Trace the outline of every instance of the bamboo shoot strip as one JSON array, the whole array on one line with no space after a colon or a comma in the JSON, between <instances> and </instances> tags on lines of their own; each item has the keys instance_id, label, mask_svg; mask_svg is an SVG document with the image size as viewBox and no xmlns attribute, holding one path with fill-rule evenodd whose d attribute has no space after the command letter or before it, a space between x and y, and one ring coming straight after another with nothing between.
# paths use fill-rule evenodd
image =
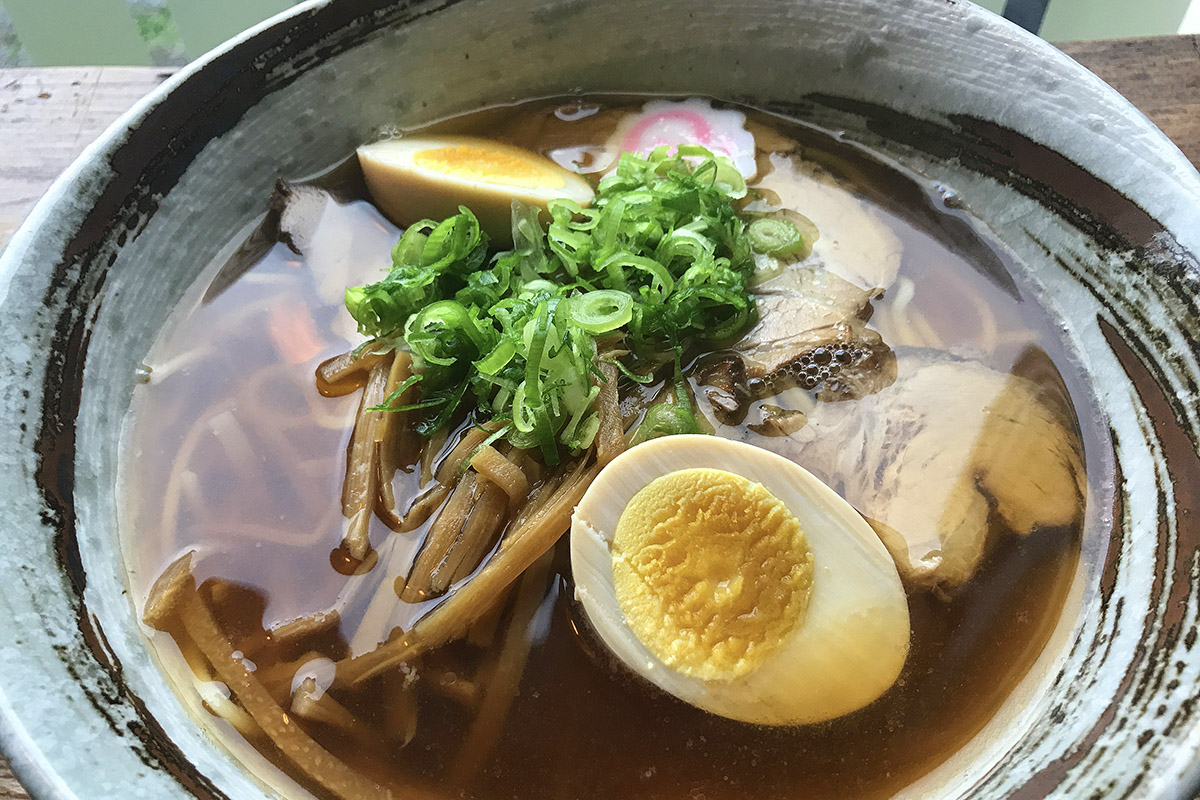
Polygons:
<instances>
[{"instance_id":1,"label":"bamboo shoot strip","mask_svg":"<svg viewBox=\"0 0 1200 800\"><path fill-rule=\"evenodd\" d=\"M511 532L522 529L533 515L544 507L569 477L564 468L560 466L556 469L540 484L532 491L525 502L518 511L510 528Z\"/></svg>"},{"instance_id":2,"label":"bamboo shoot strip","mask_svg":"<svg viewBox=\"0 0 1200 800\"><path fill-rule=\"evenodd\" d=\"M301 640L316 636L336 628L340 621L340 613L336 610L328 610L301 617L268 629L268 634L274 643L279 646L290 646Z\"/></svg>"},{"instance_id":3,"label":"bamboo shoot strip","mask_svg":"<svg viewBox=\"0 0 1200 800\"><path fill-rule=\"evenodd\" d=\"M584 470L573 482L565 484L525 526L505 539L496 555L474 576L451 594L447 600L422 619L406 634L366 654L339 662L335 685L353 684L398 667L419 655L465 634L474 622L486 614L505 588L511 584L533 563L556 543L569 527L571 514L600 468L595 465Z\"/></svg>"},{"instance_id":4,"label":"bamboo shoot strip","mask_svg":"<svg viewBox=\"0 0 1200 800\"><path fill-rule=\"evenodd\" d=\"M396 471L402 466L401 439L408 428L408 411L396 411L383 414L375 424L376 460L379 471L379 500L386 512L394 513L396 504L393 487L393 481ZM385 398L391 398L400 385L412 375L412 359L409 353L401 351L395 354L389 372L384 392ZM411 387L398 397L392 405L399 408L411 402L416 390Z\"/></svg>"},{"instance_id":5,"label":"bamboo shoot strip","mask_svg":"<svg viewBox=\"0 0 1200 800\"><path fill-rule=\"evenodd\" d=\"M375 460L377 452L376 447L375 428L384 412L368 411L386 399L386 385L391 363L390 357L376 363L372 368L362 395L360 406L347 456L347 467L342 496L343 514L350 520L344 535L344 543L351 557L362 560L369 550L369 523L376 503L378 472Z\"/></svg>"},{"instance_id":6,"label":"bamboo shoot strip","mask_svg":"<svg viewBox=\"0 0 1200 800\"><path fill-rule=\"evenodd\" d=\"M476 471L485 476L508 496L510 503L513 507L526 498L529 492L529 483L523 471L490 444L479 449L471 459L471 465Z\"/></svg>"},{"instance_id":7,"label":"bamboo shoot strip","mask_svg":"<svg viewBox=\"0 0 1200 800\"><path fill-rule=\"evenodd\" d=\"M340 616L337 610L327 610L304 616L252 634L239 643L242 652L252 655L264 648L271 647L277 652L293 646L302 641L326 634L336 627L340 621Z\"/></svg>"},{"instance_id":8,"label":"bamboo shoot strip","mask_svg":"<svg viewBox=\"0 0 1200 800\"><path fill-rule=\"evenodd\" d=\"M410 603L425 601L438 593L433 590L434 574L440 569L458 540L476 497L477 476L470 471L457 485L438 517L431 526L425 542L410 572L400 599Z\"/></svg>"},{"instance_id":9,"label":"bamboo shoot strip","mask_svg":"<svg viewBox=\"0 0 1200 800\"><path fill-rule=\"evenodd\" d=\"M332 795L345 800L368 798L393 799L393 792L356 772L327 752L294 723L257 680L234 656L234 651L199 595L193 595L182 610L184 624L189 633L209 656L221 678L282 755Z\"/></svg>"},{"instance_id":10,"label":"bamboo shoot strip","mask_svg":"<svg viewBox=\"0 0 1200 800\"><path fill-rule=\"evenodd\" d=\"M457 703L465 708L473 711L478 707L482 692L480 685L473 680L447 669L431 670L427 665L422 672L422 684L440 695Z\"/></svg>"},{"instance_id":11,"label":"bamboo shoot strip","mask_svg":"<svg viewBox=\"0 0 1200 800\"><path fill-rule=\"evenodd\" d=\"M346 800L395 800L398 794L351 769L323 748L301 729L269 694L253 673L246 668L243 659L235 657L235 651L197 591L190 570L190 553L169 568L176 579L173 595L185 629L216 670L217 674L282 755L332 796ZM439 796L422 788L410 786L402 793L408 798L431 800Z\"/></svg>"},{"instance_id":12,"label":"bamboo shoot strip","mask_svg":"<svg viewBox=\"0 0 1200 800\"><path fill-rule=\"evenodd\" d=\"M418 720L418 709L416 697L408 675L397 673L386 677L383 688L384 697L383 718L383 727L389 742L399 747L405 747L416 736Z\"/></svg>"},{"instance_id":13,"label":"bamboo shoot strip","mask_svg":"<svg viewBox=\"0 0 1200 800\"><path fill-rule=\"evenodd\" d=\"M145 624L157 630L167 630L172 621L178 619L182 606L189 596L195 592L194 580L192 576L192 562L196 551L188 551L178 558L157 578L150 591L143 610L142 620Z\"/></svg>"},{"instance_id":14,"label":"bamboo shoot strip","mask_svg":"<svg viewBox=\"0 0 1200 800\"><path fill-rule=\"evenodd\" d=\"M548 550L521 578L513 611L504 633L504 640L484 691L482 705L449 773L449 785L462 788L486 761L499 738L521 681L532 645L529 630L530 624L546 596L547 581L553 556Z\"/></svg>"},{"instance_id":15,"label":"bamboo shoot strip","mask_svg":"<svg viewBox=\"0 0 1200 800\"><path fill-rule=\"evenodd\" d=\"M363 386L370 370L380 361L385 358L386 353L372 352L369 347L352 350L322 362L316 370L316 385L319 392L325 397L336 397L350 394Z\"/></svg>"},{"instance_id":16,"label":"bamboo shoot strip","mask_svg":"<svg viewBox=\"0 0 1200 800\"><path fill-rule=\"evenodd\" d=\"M260 735L258 727L244 710L224 694L208 657L197 646L193 639L180 629L180 610L190 591L194 591L191 568L194 551L189 551L169 566L153 585L143 611L143 621L151 627L171 633L184 659L191 668L195 679L195 689L209 712L227 721L246 737Z\"/></svg>"},{"instance_id":17,"label":"bamboo shoot strip","mask_svg":"<svg viewBox=\"0 0 1200 800\"><path fill-rule=\"evenodd\" d=\"M258 669L256 673L256 678L272 697L284 704L291 695L296 675L305 665L315 660L325 658L323 654L314 650L309 650L297 658L290 660L282 660ZM245 649L239 643L238 648L245 654Z\"/></svg>"},{"instance_id":18,"label":"bamboo shoot strip","mask_svg":"<svg viewBox=\"0 0 1200 800\"><path fill-rule=\"evenodd\" d=\"M599 424L596 439L597 460L600 465L606 465L626 449L624 430L625 426L620 412L618 392L618 368L607 360L599 360L599 370L603 376L603 381L599 383L600 390L595 402Z\"/></svg>"},{"instance_id":19,"label":"bamboo shoot strip","mask_svg":"<svg viewBox=\"0 0 1200 800\"><path fill-rule=\"evenodd\" d=\"M411 531L423 524L436 510L455 486L463 473L462 466L466 458L491 435L504 424L500 422L490 421L479 426L472 427L453 449L439 467L435 476L437 483L416 501L395 528L399 532Z\"/></svg>"},{"instance_id":20,"label":"bamboo shoot strip","mask_svg":"<svg viewBox=\"0 0 1200 800\"><path fill-rule=\"evenodd\" d=\"M228 687L216 679L214 672L207 677L199 680L194 685L204 705L209 712L229 723L241 734L249 739L263 736L262 732L247 712L227 695Z\"/></svg>"},{"instance_id":21,"label":"bamboo shoot strip","mask_svg":"<svg viewBox=\"0 0 1200 800\"><path fill-rule=\"evenodd\" d=\"M358 720L343 706L334 699L330 694L319 692L315 680L310 677L304 679L293 695L290 707L291 712L297 716L310 721L339 728L348 732L360 730Z\"/></svg>"},{"instance_id":22,"label":"bamboo shoot strip","mask_svg":"<svg viewBox=\"0 0 1200 800\"><path fill-rule=\"evenodd\" d=\"M403 517L395 518L395 515L386 515L385 520L394 531L401 533L411 532L422 526L444 502L447 496L454 487L454 484L446 484L436 483L415 500Z\"/></svg>"},{"instance_id":23,"label":"bamboo shoot strip","mask_svg":"<svg viewBox=\"0 0 1200 800\"><path fill-rule=\"evenodd\" d=\"M586 477L588 458L584 457L580 459L553 492L547 493L537 499L536 503L527 511L522 509L519 525L514 525L509 534L501 543L501 551L510 547L529 531L534 530L544 516L561 514L560 502L565 495L578 497L566 510L567 524L576 503L603 465L597 463L591 471L591 477Z\"/></svg>"},{"instance_id":24,"label":"bamboo shoot strip","mask_svg":"<svg viewBox=\"0 0 1200 800\"><path fill-rule=\"evenodd\" d=\"M483 615L471 625L465 637L467 642L476 647L484 649L492 646L499 631L499 627L505 606L504 600L511 589L504 592L502 597L492 604L492 608Z\"/></svg>"},{"instance_id":25,"label":"bamboo shoot strip","mask_svg":"<svg viewBox=\"0 0 1200 800\"><path fill-rule=\"evenodd\" d=\"M469 517L464 525L461 537L451 550L442 566L436 570L432 583L432 589L437 594L443 593L452 585L466 578L477 569L486 554L491 550L508 519L509 498L497 485L481 477L479 491Z\"/></svg>"},{"instance_id":26,"label":"bamboo shoot strip","mask_svg":"<svg viewBox=\"0 0 1200 800\"><path fill-rule=\"evenodd\" d=\"M428 486L435 477L434 463L437 459L449 437L450 430L448 426L439 429L431 434L428 438L424 439L419 461L419 477L418 486L422 488Z\"/></svg>"},{"instance_id":27,"label":"bamboo shoot strip","mask_svg":"<svg viewBox=\"0 0 1200 800\"><path fill-rule=\"evenodd\" d=\"M450 483L465 472L467 463L481 445L505 424L500 421L492 420L485 423L471 427L438 468L436 475L437 481L444 484Z\"/></svg>"}]
</instances>

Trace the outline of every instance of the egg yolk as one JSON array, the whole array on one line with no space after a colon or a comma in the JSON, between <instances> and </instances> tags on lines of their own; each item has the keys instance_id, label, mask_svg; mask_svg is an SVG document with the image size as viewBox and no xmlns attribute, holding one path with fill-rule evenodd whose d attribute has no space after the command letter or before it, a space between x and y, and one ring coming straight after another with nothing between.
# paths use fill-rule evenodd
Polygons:
<instances>
[{"instance_id":1,"label":"egg yolk","mask_svg":"<svg viewBox=\"0 0 1200 800\"><path fill-rule=\"evenodd\" d=\"M612 543L613 572L616 597L632 631L662 663L689 676L712 681L735 679L753 670L780 647L805 616L813 579L813 556L798 520L780 500L759 484L722 470L705 468L676 471L653 480L635 494L619 518Z\"/></svg>"},{"instance_id":2,"label":"egg yolk","mask_svg":"<svg viewBox=\"0 0 1200 800\"><path fill-rule=\"evenodd\" d=\"M457 145L419 151L413 155L413 163L421 168L440 173L474 180L485 183L525 188L543 188L552 189L564 187L565 181L561 176L517 155L500 150L464 145Z\"/></svg>"}]
</instances>

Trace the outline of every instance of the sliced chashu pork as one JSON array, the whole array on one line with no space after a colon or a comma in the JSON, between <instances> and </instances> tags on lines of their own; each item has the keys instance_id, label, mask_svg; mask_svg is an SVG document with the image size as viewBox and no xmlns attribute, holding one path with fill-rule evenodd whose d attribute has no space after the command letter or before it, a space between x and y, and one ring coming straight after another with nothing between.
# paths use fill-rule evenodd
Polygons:
<instances>
[{"instance_id":1,"label":"sliced chashu pork","mask_svg":"<svg viewBox=\"0 0 1200 800\"><path fill-rule=\"evenodd\" d=\"M752 188L763 191L770 205L794 210L808 217L820 231L820 237L813 246L811 261L863 289L888 289L895 281L901 260L902 243L878 213L862 200L851 184L843 182L816 163L802 158L800 145L793 140L756 122L748 121L746 127L755 137L758 150L759 177Z\"/></svg>"},{"instance_id":2,"label":"sliced chashu pork","mask_svg":"<svg viewBox=\"0 0 1200 800\"><path fill-rule=\"evenodd\" d=\"M878 333L866 327L872 294L818 266L802 263L789 266L780 275L755 288L760 321L730 352L703 365L697 373L698 383L710 387L705 394L723 422L739 424L750 402L776 394L794 386L817 390L822 401L859 398L889 384L895 377L895 358Z\"/></svg>"},{"instance_id":3,"label":"sliced chashu pork","mask_svg":"<svg viewBox=\"0 0 1200 800\"><path fill-rule=\"evenodd\" d=\"M951 589L973 576L986 550L990 515L994 512L1013 533L1027 535L1037 528L1071 524L1080 514L1084 490L1081 457L1073 424L1065 417L1061 404L1027 378L1003 374L975 361L957 359L947 354L904 349L899 356L899 377L892 385L853 403L820 403L809 412L808 424L789 437L759 438L756 443L789 456L833 486L870 521L893 556L903 579L911 585Z\"/></svg>"},{"instance_id":4,"label":"sliced chashu pork","mask_svg":"<svg viewBox=\"0 0 1200 800\"><path fill-rule=\"evenodd\" d=\"M891 383L896 375L894 356L877 332L865 326L871 312L870 302L876 293L862 289L817 265L799 264L787 269L777 277L757 287L756 294L761 322L732 348L744 359L748 380L762 381L767 392L778 392L789 379L807 388L822 386L819 396L823 401L861 397Z\"/></svg>"}]
</instances>

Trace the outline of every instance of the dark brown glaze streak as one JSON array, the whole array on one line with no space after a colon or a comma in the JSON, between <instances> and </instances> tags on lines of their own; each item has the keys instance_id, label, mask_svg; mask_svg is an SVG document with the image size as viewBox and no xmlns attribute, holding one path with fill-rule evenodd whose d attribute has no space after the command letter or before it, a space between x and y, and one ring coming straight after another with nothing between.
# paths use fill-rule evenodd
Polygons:
<instances>
[{"instance_id":1,"label":"dark brown glaze streak","mask_svg":"<svg viewBox=\"0 0 1200 800\"><path fill-rule=\"evenodd\" d=\"M1027 231L1031 239L1066 272L1088 287L1110 314L1097 320L1107 342L1138 391L1146 416L1140 423L1145 440L1156 442L1169 466L1164 474L1156 465L1156 485L1184 486L1184 499L1176 498L1176 523L1191 520L1196 503L1197 476L1187 476L1181 485L1174 465L1181 457L1194 467L1197 462L1196 447L1185 431L1183 399L1164 387L1167 382L1157 362L1178 357L1165 346L1165 340L1137 305L1122 306L1120 315L1113 306L1122 301L1120 286L1102 270L1089 270L1075 258L1058 253ZM1115 718L1120 704L1128 698L1128 705L1140 705L1148 689L1152 694L1162 686L1169 664L1164 662L1160 653L1174 649L1182 622L1182 611L1189 587L1188 565L1198 552L1194 530L1191 536L1176 534L1174 549L1176 559L1169 608L1173 609L1172 618L1157 619L1155 608L1160 607L1167 576L1168 559L1173 545L1171 531L1167 529L1167 496L1159 493L1157 513L1160 524L1156 532L1154 580L1139 629L1142 633L1133 658L1122 679L1118 694L1080 744L1077 758L1061 760L1060 780L1067 769L1079 763ZM1101 615L1107 612L1115 575L1111 573L1107 564L1101 586ZM1160 731L1145 729L1138 736L1138 749L1143 749L1154 740L1156 733L1169 734L1175 724L1174 720ZM1128 262L1131 268L1159 262L1165 257L1161 250L1151 259L1144 250ZM1163 442L1164 427L1168 427L1173 443L1172 453ZM1123 606L1119 599L1111 629L1116 631ZM1171 277L1171 273L1157 268L1150 273L1157 280ZM1134 780L1139 785L1150 769L1148 760ZM1044 785L1030 797L1041 796L1058 782ZM1126 519L1116 532L1133 530L1132 521ZM1181 711L1191 715L1192 699L1181 704ZM1107 660L1111 637L1106 643L1100 661ZM1146 345L1147 340L1160 343L1156 352ZM1135 683L1134 674L1142 667L1146 668ZM1171 691L1178 687L1178 680L1167 684ZM1116 721L1119 729L1126 724L1124 717ZM1147 755L1152 755L1158 744L1154 743ZM1152 633L1157 622L1160 626L1158 634ZM1118 472L1117 487L1123 486ZM1186 274L1187 258L1181 271Z\"/></svg>"},{"instance_id":2,"label":"dark brown glaze streak","mask_svg":"<svg viewBox=\"0 0 1200 800\"><path fill-rule=\"evenodd\" d=\"M1138 657L1124 672L1114 698L1094 721L1086 734L1079 739L1071 752L1056 760L1031 777L1024 785L1010 795L1009 800L1039 800L1062 786L1070 771L1087 758L1094 755L1093 749L1103 733L1117 717L1121 699L1127 695L1133 685ZM1122 531L1129 528L1123 493L1117 490L1114 494L1113 518L1116 523L1111 532L1100 583L1100 614L1102 621L1111 620L1111 625L1099 624L1087 648L1083 664L1107 660L1114 638L1110 633L1119 627L1125 609L1124 598L1118 597L1114 605L1112 598L1121 569ZM1050 718L1057 723L1065 719L1067 711L1060 703L1050 711ZM1060 672L1055 679L1054 685L1073 680L1066 672ZM1123 486L1123 476L1118 462L1116 469L1116 486ZM1084 645L1081 638L1073 644L1072 651Z\"/></svg>"},{"instance_id":3,"label":"dark brown glaze streak","mask_svg":"<svg viewBox=\"0 0 1200 800\"><path fill-rule=\"evenodd\" d=\"M1133 383L1149 416L1160 445L1173 490L1175 528L1174 533L1175 558L1162 621L1156 644L1160 647L1188 635L1183 629L1186 602L1192 589L1192 569L1200 552L1200 458L1195 444L1174 414L1165 394L1145 365L1110 323L1101 318L1100 326L1115 354ZM1170 531L1160 531L1159 541L1166 546ZM1200 698L1200 687L1196 687L1194 698ZM1158 664L1163 671L1172 665Z\"/></svg>"}]
</instances>

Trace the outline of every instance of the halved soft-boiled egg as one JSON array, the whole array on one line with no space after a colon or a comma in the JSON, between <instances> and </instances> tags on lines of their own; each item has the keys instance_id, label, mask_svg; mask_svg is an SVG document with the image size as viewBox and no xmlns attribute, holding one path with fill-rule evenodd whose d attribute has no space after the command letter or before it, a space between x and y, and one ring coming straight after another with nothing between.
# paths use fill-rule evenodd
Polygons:
<instances>
[{"instance_id":1,"label":"halved soft-boiled egg","mask_svg":"<svg viewBox=\"0 0 1200 800\"><path fill-rule=\"evenodd\" d=\"M479 219L482 227L500 247L511 245L511 209L513 200L545 209L550 199L566 198L587 206L595 195L587 180L538 154L513 146L469 136L413 137L382 140L359 148L357 154L369 192L378 207L395 223L404 227L424 218L441 219L457 213L460 205L469 207Z\"/></svg>"},{"instance_id":2,"label":"halved soft-boiled egg","mask_svg":"<svg viewBox=\"0 0 1200 800\"><path fill-rule=\"evenodd\" d=\"M874 701L896 681L908 655L910 630L907 599L891 556L867 522L834 492L794 462L750 445L703 435L674 435L652 440L626 451L600 473L577 507L572 520L571 553L577 596L598 636L619 660L640 676L685 702L727 718L768 725L815 723L848 714Z\"/></svg>"}]
</instances>

